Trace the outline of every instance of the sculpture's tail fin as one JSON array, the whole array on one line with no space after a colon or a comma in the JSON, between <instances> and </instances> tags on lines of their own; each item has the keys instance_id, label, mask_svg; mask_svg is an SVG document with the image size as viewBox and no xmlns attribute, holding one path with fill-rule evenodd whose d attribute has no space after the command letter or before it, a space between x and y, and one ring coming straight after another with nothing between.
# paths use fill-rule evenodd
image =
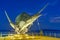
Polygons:
<instances>
[{"instance_id":1,"label":"sculpture's tail fin","mask_svg":"<svg viewBox=\"0 0 60 40\"><path fill-rule=\"evenodd\" d=\"M15 26L11 20L10 19L6 11L5 10L5 14L11 26L15 29L15 27L13 26Z\"/></svg>"},{"instance_id":2,"label":"sculpture's tail fin","mask_svg":"<svg viewBox=\"0 0 60 40\"><path fill-rule=\"evenodd\" d=\"M5 10L5 14L9 22L10 24L11 22L11 21L6 11Z\"/></svg>"}]
</instances>

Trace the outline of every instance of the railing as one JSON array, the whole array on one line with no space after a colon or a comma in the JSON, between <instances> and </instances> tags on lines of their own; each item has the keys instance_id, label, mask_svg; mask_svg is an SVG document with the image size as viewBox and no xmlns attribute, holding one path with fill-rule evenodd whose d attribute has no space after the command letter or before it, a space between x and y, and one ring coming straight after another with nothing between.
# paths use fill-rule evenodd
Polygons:
<instances>
[{"instance_id":1,"label":"railing","mask_svg":"<svg viewBox=\"0 0 60 40\"><path fill-rule=\"evenodd\" d=\"M36 35L41 36L39 35L45 36L56 37L60 38L60 33L48 32L50 33L46 32L41 33L43 34L37 33L26 33L28 34L34 36L32 35ZM0 33L0 37L12 35L17 33L10 33L10 32L6 34Z\"/></svg>"}]
</instances>

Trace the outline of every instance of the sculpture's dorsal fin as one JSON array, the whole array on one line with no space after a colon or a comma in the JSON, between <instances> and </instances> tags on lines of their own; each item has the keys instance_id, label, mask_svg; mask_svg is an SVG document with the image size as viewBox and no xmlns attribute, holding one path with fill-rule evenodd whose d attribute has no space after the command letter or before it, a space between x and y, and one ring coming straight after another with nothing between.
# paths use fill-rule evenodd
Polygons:
<instances>
[{"instance_id":1,"label":"sculpture's dorsal fin","mask_svg":"<svg viewBox=\"0 0 60 40\"><path fill-rule=\"evenodd\" d=\"M31 16L25 12L21 13L23 14L19 14L16 18L15 22L16 22L18 25L20 21L24 21L28 20Z\"/></svg>"}]
</instances>

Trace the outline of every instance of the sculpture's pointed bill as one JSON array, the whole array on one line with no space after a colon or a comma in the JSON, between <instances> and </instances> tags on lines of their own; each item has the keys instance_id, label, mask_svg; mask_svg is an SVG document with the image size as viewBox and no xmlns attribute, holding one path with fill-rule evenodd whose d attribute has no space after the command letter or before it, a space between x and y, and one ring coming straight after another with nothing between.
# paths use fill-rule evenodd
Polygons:
<instances>
[{"instance_id":1,"label":"sculpture's pointed bill","mask_svg":"<svg viewBox=\"0 0 60 40\"><path fill-rule=\"evenodd\" d=\"M48 3L37 13L40 13L47 7L49 3Z\"/></svg>"}]
</instances>

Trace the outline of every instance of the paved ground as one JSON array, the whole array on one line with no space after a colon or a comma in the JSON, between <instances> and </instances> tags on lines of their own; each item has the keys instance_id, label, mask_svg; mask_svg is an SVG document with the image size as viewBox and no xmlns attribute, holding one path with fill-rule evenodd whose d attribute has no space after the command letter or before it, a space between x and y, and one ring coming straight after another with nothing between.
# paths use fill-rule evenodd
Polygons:
<instances>
[{"instance_id":1,"label":"paved ground","mask_svg":"<svg viewBox=\"0 0 60 40\"><path fill-rule=\"evenodd\" d=\"M60 40L60 38L49 37L45 36L34 36L22 35L14 35L12 36L0 37L0 40Z\"/></svg>"}]
</instances>

